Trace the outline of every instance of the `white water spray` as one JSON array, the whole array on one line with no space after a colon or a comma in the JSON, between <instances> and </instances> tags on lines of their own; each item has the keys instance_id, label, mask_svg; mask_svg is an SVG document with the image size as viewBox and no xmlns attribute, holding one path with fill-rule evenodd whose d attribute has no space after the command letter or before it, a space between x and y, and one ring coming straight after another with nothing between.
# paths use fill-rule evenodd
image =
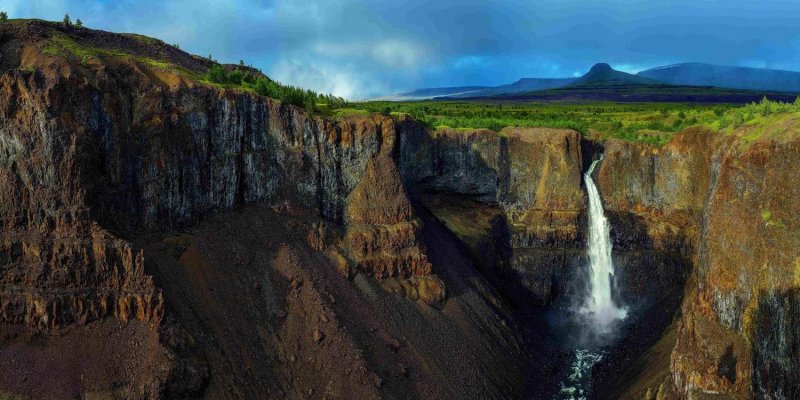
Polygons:
<instances>
[{"instance_id":1,"label":"white water spray","mask_svg":"<svg viewBox=\"0 0 800 400\"><path fill-rule=\"evenodd\" d=\"M590 288L589 295L581 311L592 323L596 331L601 334L610 333L616 321L625 318L627 310L616 305L612 298L612 282L614 274L614 268L611 255L612 247L610 236L610 226L605 216L599 193L591 176L597 164L603 159L602 154L600 159L594 161L584 176L586 186L589 199L589 218L588 249L590 273Z\"/></svg>"}]
</instances>

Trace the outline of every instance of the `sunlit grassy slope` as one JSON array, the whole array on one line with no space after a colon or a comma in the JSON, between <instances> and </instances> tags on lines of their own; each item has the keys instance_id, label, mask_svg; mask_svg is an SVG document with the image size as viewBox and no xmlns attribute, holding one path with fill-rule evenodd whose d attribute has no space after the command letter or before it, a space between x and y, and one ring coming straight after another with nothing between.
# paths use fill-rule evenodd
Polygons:
<instances>
[{"instance_id":1,"label":"sunlit grassy slope","mask_svg":"<svg viewBox=\"0 0 800 400\"><path fill-rule=\"evenodd\" d=\"M784 114L784 118L800 114L800 102L786 103L763 100L746 106L679 103L568 103L494 102L446 102L438 101L416 102L371 102L351 104L348 112L362 111L389 113L407 113L432 127L471 128L486 128L498 131L505 127L536 127L569 128L595 139L617 138L656 145L665 144L674 133L690 126L702 125L711 129L729 132L748 129L752 138L764 133L758 127Z\"/></svg>"}]
</instances>

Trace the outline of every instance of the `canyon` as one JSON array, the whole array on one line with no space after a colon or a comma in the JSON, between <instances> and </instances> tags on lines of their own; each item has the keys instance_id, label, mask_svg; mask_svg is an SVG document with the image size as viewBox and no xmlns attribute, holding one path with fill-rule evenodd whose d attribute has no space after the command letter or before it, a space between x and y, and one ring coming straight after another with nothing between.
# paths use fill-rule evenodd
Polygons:
<instances>
[{"instance_id":1,"label":"canyon","mask_svg":"<svg viewBox=\"0 0 800 400\"><path fill-rule=\"evenodd\" d=\"M800 397L800 186L800 115L777 115L762 126L724 134L699 127L684 129L661 148L612 138L601 143L572 130L540 128L434 129L407 115L357 115L329 119L251 92L191 79L209 68L211 62L152 39L33 21L0 24L0 366L0 397L45 398L554 398L570 362L570 316L586 291L589 209L583 174L602 156L591 174L610 225L614 264L614 300L628 311L617 336L592 370L593 397L637 399L791 398ZM82 58L43 51L60 34L103 55Z\"/></svg>"}]
</instances>

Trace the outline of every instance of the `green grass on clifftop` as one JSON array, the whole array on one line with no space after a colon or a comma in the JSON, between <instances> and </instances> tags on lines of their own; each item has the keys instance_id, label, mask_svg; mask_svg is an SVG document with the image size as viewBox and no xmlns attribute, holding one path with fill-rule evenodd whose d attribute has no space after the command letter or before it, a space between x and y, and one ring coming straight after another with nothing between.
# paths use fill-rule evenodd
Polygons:
<instances>
[{"instance_id":1,"label":"green grass on clifftop","mask_svg":"<svg viewBox=\"0 0 800 400\"><path fill-rule=\"evenodd\" d=\"M53 57L63 57L69 59L82 65L87 65L94 60L100 60L109 57L113 57L122 58L139 62L158 69L167 70L194 81L198 81L203 79L202 75L174 64L166 60L158 60L146 57L138 56L116 49L108 49L83 45L68 35L60 33L57 33L50 37L48 43L42 50L43 54Z\"/></svg>"},{"instance_id":2,"label":"green grass on clifftop","mask_svg":"<svg viewBox=\"0 0 800 400\"><path fill-rule=\"evenodd\" d=\"M422 102L369 102L355 104L351 106L373 112L404 112L433 127L468 128L485 128L498 131L506 127L536 127L573 129L585 135L601 140L612 137L655 145L666 143L673 133L690 126L710 123L716 120L734 105L707 105L675 103L563 103L513 102L456 102L426 101Z\"/></svg>"},{"instance_id":3,"label":"green grass on clifftop","mask_svg":"<svg viewBox=\"0 0 800 400\"><path fill-rule=\"evenodd\" d=\"M573 129L596 140L615 138L658 146L667 143L674 133L692 126L703 126L716 131L733 132L747 127L750 131L744 140L755 140L764 133L757 128L779 118L788 118L793 115L800 115L800 100L793 103L783 103L765 99L760 102L741 106L725 104L663 103L612 103L608 102L588 103L512 102L438 101L406 102L368 102L351 104L352 109L385 113L406 113L434 128L484 128L498 131L506 127L536 127Z\"/></svg>"}]
</instances>

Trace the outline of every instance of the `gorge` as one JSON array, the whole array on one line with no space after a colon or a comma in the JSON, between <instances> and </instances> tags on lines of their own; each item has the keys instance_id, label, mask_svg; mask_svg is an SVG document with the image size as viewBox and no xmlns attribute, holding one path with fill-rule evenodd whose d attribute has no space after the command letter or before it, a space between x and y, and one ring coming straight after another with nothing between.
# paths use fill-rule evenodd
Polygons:
<instances>
[{"instance_id":1,"label":"gorge","mask_svg":"<svg viewBox=\"0 0 800 400\"><path fill-rule=\"evenodd\" d=\"M328 118L250 91L198 79L213 63L153 39L21 19L0 26L0 266L0 397L45 398L556 398L575 354L564 339L579 303L601 333L615 331L615 339L599 357L578 353L591 370L591 397L637 399L796 398L800 384L800 187L795 182L800 170L800 112L786 112L722 133L698 125L681 130L661 147L611 138L601 142L570 129L508 127L501 130L432 128L407 115L357 114Z\"/></svg>"}]
</instances>

